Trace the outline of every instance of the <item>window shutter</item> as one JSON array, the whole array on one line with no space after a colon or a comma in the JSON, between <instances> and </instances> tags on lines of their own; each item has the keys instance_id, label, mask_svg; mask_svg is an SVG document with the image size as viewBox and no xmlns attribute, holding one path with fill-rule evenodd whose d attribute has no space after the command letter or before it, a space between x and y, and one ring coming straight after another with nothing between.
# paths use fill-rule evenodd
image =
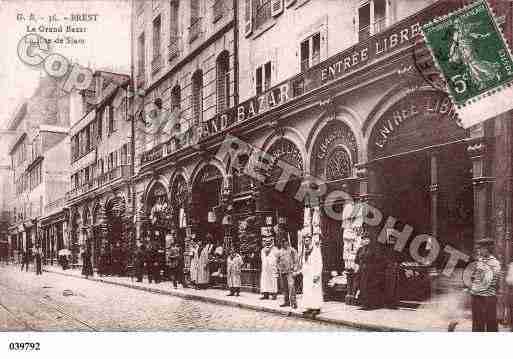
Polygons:
<instances>
[{"instance_id":1,"label":"window shutter","mask_svg":"<svg viewBox=\"0 0 513 359\"><path fill-rule=\"evenodd\" d=\"M284 7L283 6L283 0L272 0L271 7L271 14L273 17L276 16L280 15L283 11Z\"/></svg>"},{"instance_id":2,"label":"window shutter","mask_svg":"<svg viewBox=\"0 0 513 359\"><path fill-rule=\"evenodd\" d=\"M245 0L245 9L244 28L244 32L245 36L249 36L251 34L252 30L252 20L253 16L252 11L252 0Z\"/></svg>"}]
</instances>

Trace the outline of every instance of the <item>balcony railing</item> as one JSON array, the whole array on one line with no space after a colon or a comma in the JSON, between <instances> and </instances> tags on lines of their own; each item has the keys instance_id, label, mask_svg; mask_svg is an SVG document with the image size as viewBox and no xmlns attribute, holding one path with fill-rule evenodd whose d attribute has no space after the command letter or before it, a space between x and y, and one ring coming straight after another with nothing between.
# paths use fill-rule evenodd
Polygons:
<instances>
[{"instance_id":1,"label":"balcony railing","mask_svg":"<svg viewBox=\"0 0 513 359\"><path fill-rule=\"evenodd\" d=\"M268 0L266 2L257 7L255 17L255 28L258 28L270 19L271 19L271 2L272 1Z\"/></svg>"},{"instance_id":2,"label":"balcony railing","mask_svg":"<svg viewBox=\"0 0 513 359\"><path fill-rule=\"evenodd\" d=\"M202 24L202 20L200 17L196 18L191 19L191 24L189 28L189 42L193 42L194 40L198 38L201 32Z\"/></svg>"},{"instance_id":3,"label":"balcony railing","mask_svg":"<svg viewBox=\"0 0 513 359\"><path fill-rule=\"evenodd\" d=\"M168 56L169 60L172 60L174 58L179 56L179 37L175 36L172 36L168 47Z\"/></svg>"},{"instance_id":4,"label":"balcony railing","mask_svg":"<svg viewBox=\"0 0 513 359\"><path fill-rule=\"evenodd\" d=\"M162 58L160 54L159 54L155 57L154 57L151 63L152 73L153 74L157 73L161 68L162 66Z\"/></svg>"},{"instance_id":5,"label":"balcony railing","mask_svg":"<svg viewBox=\"0 0 513 359\"><path fill-rule=\"evenodd\" d=\"M45 205L44 209L45 213L46 214L50 213L56 210L61 209L64 207L65 203L65 197L62 197Z\"/></svg>"},{"instance_id":6,"label":"balcony railing","mask_svg":"<svg viewBox=\"0 0 513 359\"><path fill-rule=\"evenodd\" d=\"M214 23L218 21L218 20L222 18L225 11L225 0L217 0L214 2L213 9L213 21Z\"/></svg>"},{"instance_id":7,"label":"balcony railing","mask_svg":"<svg viewBox=\"0 0 513 359\"><path fill-rule=\"evenodd\" d=\"M116 180L124 178L125 179L129 178L130 174L130 165L121 165L99 175L95 179L90 180L78 187L74 188L66 193L66 200L70 200L77 197L82 195L88 192L102 187Z\"/></svg>"},{"instance_id":8,"label":"balcony railing","mask_svg":"<svg viewBox=\"0 0 513 359\"><path fill-rule=\"evenodd\" d=\"M382 31L386 28L386 18L384 17L380 18L375 19L374 26L374 34L378 33Z\"/></svg>"},{"instance_id":9,"label":"balcony railing","mask_svg":"<svg viewBox=\"0 0 513 359\"><path fill-rule=\"evenodd\" d=\"M359 40L360 42L365 40L370 37L370 26L367 26L360 28L359 33Z\"/></svg>"},{"instance_id":10,"label":"balcony railing","mask_svg":"<svg viewBox=\"0 0 513 359\"><path fill-rule=\"evenodd\" d=\"M157 160L163 157L163 146L164 145L160 144L155 147L143 153L141 157L141 164L143 164Z\"/></svg>"}]
</instances>

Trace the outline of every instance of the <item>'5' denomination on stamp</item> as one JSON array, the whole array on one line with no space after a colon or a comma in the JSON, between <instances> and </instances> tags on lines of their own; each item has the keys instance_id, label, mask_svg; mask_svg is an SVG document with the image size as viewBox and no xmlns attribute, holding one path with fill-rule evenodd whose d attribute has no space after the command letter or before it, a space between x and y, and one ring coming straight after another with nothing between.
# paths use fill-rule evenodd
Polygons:
<instances>
[{"instance_id":1,"label":"'5' denomination on stamp","mask_svg":"<svg viewBox=\"0 0 513 359\"><path fill-rule=\"evenodd\" d=\"M486 0L480 0L443 18L434 21L423 26L423 31L426 42L431 51L436 63L446 80L450 94L456 106L462 107L479 98L493 92L513 80L513 61L507 45L488 5Z\"/></svg>"}]
</instances>

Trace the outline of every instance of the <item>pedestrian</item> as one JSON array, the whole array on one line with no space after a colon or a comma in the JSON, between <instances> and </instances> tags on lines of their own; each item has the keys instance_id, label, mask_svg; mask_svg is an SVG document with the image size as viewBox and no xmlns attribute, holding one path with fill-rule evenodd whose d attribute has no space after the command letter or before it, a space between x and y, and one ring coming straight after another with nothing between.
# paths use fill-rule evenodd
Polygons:
<instances>
[{"instance_id":1,"label":"pedestrian","mask_svg":"<svg viewBox=\"0 0 513 359\"><path fill-rule=\"evenodd\" d=\"M260 291L262 295L261 300L267 300L271 294L273 301L277 299L278 286L277 281L278 275L276 263L277 256L278 250L274 244L274 238L270 237L267 237L264 242L264 246L261 251L261 270L260 287Z\"/></svg>"},{"instance_id":2,"label":"pedestrian","mask_svg":"<svg viewBox=\"0 0 513 359\"><path fill-rule=\"evenodd\" d=\"M183 278L183 265L180 265L182 255L181 250L173 238L172 237L170 244L168 262L170 278L173 283L175 290L177 286L179 280L183 286L184 285Z\"/></svg>"},{"instance_id":3,"label":"pedestrian","mask_svg":"<svg viewBox=\"0 0 513 359\"><path fill-rule=\"evenodd\" d=\"M137 280L137 282L142 282L143 278L144 271L145 257L145 246L139 242L138 241L135 256L135 272Z\"/></svg>"},{"instance_id":4,"label":"pedestrian","mask_svg":"<svg viewBox=\"0 0 513 359\"><path fill-rule=\"evenodd\" d=\"M208 287L210 280L210 275L209 260L214 246L213 241L213 237L209 232L206 236L201 245L199 249L199 254L197 268L197 284L199 289L204 289Z\"/></svg>"},{"instance_id":5,"label":"pedestrian","mask_svg":"<svg viewBox=\"0 0 513 359\"><path fill-rule=\"evenodd\" d=\"M305 231L303 235L303 242L305 247L304 252L304 257L301 271L303 275L303 292L302 305L305 310L303 312L304 315L310 315L314 316L320 313L323 301L322 282L322 273L323 265L320 247L320 239L317 234L313 239L311 234Z\"/></svg>"},{"instance_id":6,"label":"pedestrian","mask_svg":"<svg viewBox=\"0 0 513 359\"><path fill-rule=\"evenodd\" d=\"M198 277L198 269L199 253L200 246L198 242L194 239L192 244L191 247L191 259L189 272L190 276L190 280L193 287L197 289Z\"/></svg>"},{"instance_id":7,"label":"pedestrian","mask_svg":"<svg viewBox=\"0 0 513 359\"><path fill-rule=\"evenodd\" d=\"M508 299L509 315L509 319L510 329L513 333L513 262L511 262L508 267L508 269L505 281L508 286Z\"/></svg>"},{"instance_id":8,"label":"pedestrian","mask_svg":"<svg viewBox=\"0 0 513 359\"><path fill-rule=\"evenodd\" d=\"M82 267L82 275L84 275L87 280L88 276L93 276L94 274L91 258L91 252L89 246L87 244L81 254L83 266Z\"/></svg>"},{"instance_id":9,"label":"pedestrian","mask_svg":"<svg viewBox=\"0 0 513 359\"><path fill-rule=\"evenodd\" d=\"M373 240L366 238L364 243L368 243L358 250L355 263L359 265L358 283L359 287L358 298L364 310L372 310L384 307L385 285L385 280L386 260L383 245L373 238Z\"/></svg>"},{"instance_id":10,"label":"pedestrian","mask_svg":"<svg viewBox=\"0 0 513 359\"><path fill-rule=\"evenodd\" d=\"M232 295L240 296L241 278L241 273L243 262L242 258L238 252L235 247L232 246L230 253L227 259L227 285L229 289L229 293L228 296L234 296Z\"/></svg>"},{"instance_id":11,"label":"pedestrian","mask_svg":"<svg viewBox=\"0 0 513 359\"><path fill-rule=\"evenodd\" d=\"M492 255L494 243L494 240L490 238L484 238L476 242L477 260L476 265L472 275L472 279L470 291L472 298L472 331L477 332L498 332L497 306L497 292L501 274L501 266L499 261Z\"/></svg>"},{"instance_id":12,"label":"pedestrian","mask_svg":"<svg viewBox=\"0 0 513 359\"><path fill-rule=\"evenodd\" d=\"M28 253L27 251L22 249L21 252L21 264L22 262L21 268L21 270L22 272L25 267L26 271L28 271Z\"/></svg>"},{"instance_id":13,"label":"pedestrian","mask_svg":"<svg viewBox=\"0 0 513 359\"><path fill-rule=\"evenodd\" d=\"M279 307L288 307L290 306L295 309L297 308L296 293L294 273L298 270L298 255L296 250L290 244L288 238L282 237L280 249L277 254L277 267L284 296L284 301Z\"/></svg>"},{"instance_id":14,"label":"pedestrian","mask_svg":"<svg viewBox=\"0 0 513 359\"><path fill-rule=\"evenodd\" d=\"M35 257L36 271L36 275L42 275L42 250L38 245L35 249Z\"/></svg>"}]
</instances>

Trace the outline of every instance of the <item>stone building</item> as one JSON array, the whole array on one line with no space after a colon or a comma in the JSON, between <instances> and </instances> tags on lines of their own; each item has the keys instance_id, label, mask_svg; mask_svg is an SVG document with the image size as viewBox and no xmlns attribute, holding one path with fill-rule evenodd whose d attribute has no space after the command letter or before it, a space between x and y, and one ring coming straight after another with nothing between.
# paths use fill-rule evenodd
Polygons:
<instances>
[{"instance_id":1,"label":"stone building","mask_svg":"<svg viewBox=\"0 0 513 359\"><path fill-rule=\"evenodd\" d=\"M75 262L80 262L80 253L88 246L92 253L93 265L103 271L117 271L126 266L131 242L128 235L133 232L130 228L133 224L131 183L132 167L132 124L128 115L128 95L129 75L97 71L89 88L73 96L72 125L70 131L70 174L71 188L66 194L66 207L69 230L69 246Z\"/></svg>"},{"instance_id":2,"label":"stone building","mask_svg":"<svg viewBox=\"0 0 513 359\"><path fill-rule=\"evenodd\" d=\"M172 232L176 232L181 243L196 236L186 216L190 195L195 189L195 184L209 181L215 186L211 188L215 198L201 209L214 208L218 200L218 189L223 176L210 171L199 151L191 146L197 144L204 124L237 102L236 35L236 12L233 7L239 2L230 0L194 0L190 1L148 1L135 3L133 36L134 79L139 93L134 106L136 127L135 188L137 203L137 237L163 248L168 246L167 240ZM201 222L207 224L207 212L201 213ZM211 229L221 235L222 228L216 227ZM205 226L195 226L196 230L207 230ZM186 226L189 230L186 238Z\"/></svg>"},{"instance_id":3,"label":"stone building","mask_svg":"<svg viewBox=\"0 0 513 359\"><path fill-rule=\"evenodd\" d=\"M150 222L162 223L159 236L184 226L183 235L186 239L204 236L206 231L214 233L216 238L237 243L244 253L246 264L243 274L243 287L257 287L259 239L269 225L285 233L295 246L300 246L298 231L312 226L313 217L319 216L326 286L332 273L351 268L362 237L377 237L389 216L397 220L388 223L387 236L396 237L412 228L408 243L418 234L428 234L422 250L429 251L435 238L442 248L449 246L470 255L475 241L488 235L496 239L498 255L505 264L510 258L511 212L510 113L466 129L461 127L445 91L439 82L421 35L421 25L468 2L370 0L366 1L248 0L235 2L234 29L226 32L226 37L233 36L234 59L229 55L230 83L234 84L233 100L225 111L218 95L224 96L223 77L219 48L201 61L188 57L173 70L173 59L162 81L153 82L152 67L145 61L145 108L155 116L163 110L156 98L173 110L173 87L165 82L184 68L210 64L210 70L203 69L203 84L190 71L181 86L180 111L173 119L169 137L157 143L141 142L136 149L136 172L139 238ZM216 158L216 154L227 134L233 135L272 156L263 185L240 171L248 158ZM159 6L166 8L165 2L152 2L136 12L136 21L143 21L146 36L159 33ZM415 263L406 252L401 263L424 279L438 272L447 258L443 254L429 263ZM375 227L356 225L350 218L359 215L354 204L368 204L379 210L383 217ZM500 17L506 38L511 42L511 4L491 1ZM306 184L313 194L320 182L327 193L316 196L317 202L295 201L294 196ZM403 293L416 292L415 299L429 297L429 287L403 279ZM200 4L204 18L212 19L217 1L198 1L192 5ZM278 160L287 164L295 175L285 181ZM135 30L134 47L151 42L142 39L140 30ZM171 1L185 14L191 9L187 2ZM343 220L335 220L326 214L326 207L341 214ZM193 16L184 34L195 30ZM207 89L199 92L202 106L197 106L197 88ZM329 196L337 190L350 196ZM218 43L214 39L207 48ZM169 209L162 212L164 202Z\"/></svg>"},{"instance_id":4,"label":"stone building","mask_svg":"<svg viewBox=\"0 0 513 359\"><path fill-rule=\"evenodd\" d=\"M56 242L52 243L45 241L42 235L41 219L45 216L45 208L56 198L64 196L69 184L69 174L62 165L68 157L69 145L67 138L69 126L69 95L60 90L57 82L48 77L42 77L34 95L22 103L7 124L7 129L16 135L11 144L8 152L11 159L12 168L10 180L12 184L9 207L12 219L9 229L11 248L16 253L22 249L26 250L35 246L41 246L46 258L56 255L58 248Z\"/></svg>"}]
</instances>

